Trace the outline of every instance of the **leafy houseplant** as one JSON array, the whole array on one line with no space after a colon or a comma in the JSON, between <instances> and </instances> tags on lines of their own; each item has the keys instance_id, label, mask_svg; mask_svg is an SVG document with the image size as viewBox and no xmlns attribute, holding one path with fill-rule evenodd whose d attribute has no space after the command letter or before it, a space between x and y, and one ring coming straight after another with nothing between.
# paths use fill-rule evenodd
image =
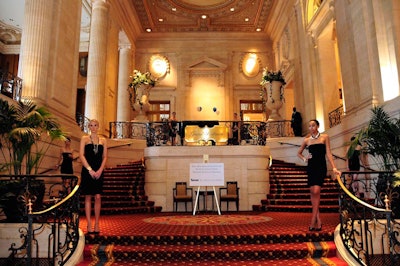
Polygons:
<instances>
[{"instance_id":1,"label":"leafy houseplant","mask_svg":"<svg viewBox=\"0 0 400 266\"><path fill-rule=\"evenodd\" d=\"M374 107L372 110L372 116L367 126L359 131L350 145L347 155L348 158L351 158L357 146L361 144L361 152L368 154L370 154L382 171L394 172L397 171L394 175L380 175L377 184L377 192L386 192L387 184L390 184L390 189L394 192L399 192L400 184L400 119L392 118L388 115L382 107ZM400 216L400 204L399 199L392 199L392 208L396 215L396 216Z\"/></svg>"},{"instance_id":2,"label":"leafy houseplant","mask_svg":"<svg viewBox=\"0 0 400 266\"><path fill-rule=\"evenodd\" d=\"M7 100L0 99L0 149L3 160L0 164L1 172L5 172L11 177L11 181L1 181L0 190L0 206L5 212L14 213L21 215L21 210L20 206L16 206L17 198L25 198L25 202L28 198L36 197L36 204L40 205L44 192L44 184L43 180L32 179L22 176L32 174L36 174L45 154L50 147L53 141L58 139L65 140L65 135L59 125L49 111L44 107L39 107L31 100L20 101L15 104L9 104ZM16 218L15 221L20 221L20 218ZM47 139L41 143L38 141ZM7 217L8 221L13 219Z\"/></svg>"},{"instance_id":3,"label":"leafy houseplant","mask_svg":"<svg viewBox=\"0 0 400 266\"><path fill-rule=\"evenodd\" d=\"M389 171L395 171L400 169L400 119L392 118L386 113L382 107L374 107L372 110L372 116L367 126L358 132L354 140L350 143L350 147L347 156L350 157L354 152L358 144L361 142L362 152L372 155L377 161L377 165L381 166L380 170Z\"/></svg>"}]
</instances>

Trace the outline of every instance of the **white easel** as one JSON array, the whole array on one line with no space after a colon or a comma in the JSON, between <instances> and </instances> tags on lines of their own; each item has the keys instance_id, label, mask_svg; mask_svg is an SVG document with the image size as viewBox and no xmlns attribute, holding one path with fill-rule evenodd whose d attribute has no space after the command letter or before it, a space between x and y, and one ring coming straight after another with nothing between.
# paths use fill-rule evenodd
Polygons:
<instances>
[{"instance_id":1,"label":"white easel","mask_svg":"<svg viewBox=\"0 0 400 266\"><path fill-rule=\"evenodd\" d=\"M200 192L200 186L198 186L196 196L195 205L193 211L193 215L197 214L196 213L196 209L198 205L198 201ZM215 186L211 186L213 187L214 197L216 203L218 214L221 215L220 209L218 201L218 198L216 193ZM205 193L207 193L207 185L205 188ZM205 198L205 201L207 201L207 198ZM203 196L206 197L206 194Z\"/></svg>"},{"instance_id":2,"label":"white easel","mask_svg":"<svg viewBox=\"0 0 400 266\"><path fill-rule=\"evenodd\" d=\"M207 187L213 187L214 197L216 203L218 214L221 215L220 207L218 201L217 192L216 194L215 186L224 186L224 163L208 163L208 155L203 155L204 163L194 163L190 164L190 186L197 186L197 193L195 203L193 210L193 215L195 215L197 209L200 191L200 187L205 187L207 192ZM206 197L206 194L203 196ZM207 198L204 199L207 201Z\"/></svg>"}]
</instances>

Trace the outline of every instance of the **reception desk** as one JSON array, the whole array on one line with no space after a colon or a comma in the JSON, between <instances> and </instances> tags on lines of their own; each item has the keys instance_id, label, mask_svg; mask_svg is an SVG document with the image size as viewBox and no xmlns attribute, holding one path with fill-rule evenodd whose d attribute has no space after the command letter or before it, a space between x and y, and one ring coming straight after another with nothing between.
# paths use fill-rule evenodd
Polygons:
<instances>
[{"instance_id":1,"label":"reception desk","mask_svg":"<svg viewBox=\"0 0 400 266\"><path fill-rule=\"evenodd\" d=\"M203 163L204 154L208 156L208 162L213 163L224 163L224 171L225 181L237 181L240 188L240 203L239 201L240 211L247 211L252 210L252 205L259 205L269 191L269 175L268 168L270 155L268 146L245 145L243 146L163 146L149 147L145 148L144 153L146 168L145 187L146 193L149 197L149 200L154 201L157 206L162 206L163 210L167 212L173 211L173 190L175 183L183 181L190 184L190 163ZM212 206L212 197L208 197L207 206ZM178 204L178 211L184 211L183 205ZM222 213L227 210L224 203L221 209ZM231 211L236 210L234 204L230 204ZM219 188L216 186L216 191L219 198ZM192 188L197 191L197 186ZM193 198L196 195L194 191Z\"/></svg>"}]
</instances>

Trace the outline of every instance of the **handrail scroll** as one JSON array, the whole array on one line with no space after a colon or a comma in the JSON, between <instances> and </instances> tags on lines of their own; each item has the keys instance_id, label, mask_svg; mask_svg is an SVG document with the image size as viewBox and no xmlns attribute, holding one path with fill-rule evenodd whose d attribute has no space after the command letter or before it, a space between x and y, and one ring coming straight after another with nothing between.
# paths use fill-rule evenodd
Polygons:
<instances>
[{"instance_id":1,"label":"handrail scroll","mask_svg":"<svg viewBox=\"0 0 400 266\"><path fill-rule=\"evenodd\" d=\"M9 254L6 263L10 265L65 265L74 253L78 245L79 239L79 189L81 180L80 176L59 174L55 175L16 175L10 176L4 175L0 175L0 186L4 187L8 186L8 193L9 198L2 196L2 201L14 202L13 208L17 211L17 215L8 209L6 205L2 205L4 213L7 219L0 222L4 223L8 231L17 230L13 235L20 236L9 240L8 248Z\"/></svg>"},{"instance_id":2,"label":"handrail scroll","mask_svg":"<svg viewBox=\"0 0 400 266\"><path fill-rule=\"evenodd\" d=\"M337 180L341 190L339 195L340 217L340 235L344 246L351 255L356 260L362 265L399 265L400 261L400 224L394 211L398 207L398 193L389 184L381 185L380 181L384 175L388 176L393 175L393 172L376 171L345 171Z\"/></svg>"}]
</instances>

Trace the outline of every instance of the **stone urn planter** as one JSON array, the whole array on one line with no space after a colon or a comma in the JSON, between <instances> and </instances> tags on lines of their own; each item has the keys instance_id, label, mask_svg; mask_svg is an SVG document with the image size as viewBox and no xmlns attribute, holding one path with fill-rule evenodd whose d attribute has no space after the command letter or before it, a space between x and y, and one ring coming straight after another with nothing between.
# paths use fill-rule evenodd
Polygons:
<instances>
[{"instance_id":1,"label":"stone urn planter","mask_svg":"<svg viewBox=\"0 0 400 266\"><path fill-rule=\"evenodd\" d=\"M278 121L283 119L279 113L279 110L282 106L284 102L283 93L284 89L283 86L283 82L279 81L272 81L270 82L265 84L264 91L265 89L266 99L265 106L269 111L270 109L271 113L269 116L268 120L271 121Z\"/></svg>"},{"instance_id":2,"label":"stone urn planter","mask_svg":"<svg viewBox=\"0 0 400 266\"><path fill-rule=\"evenodd\" d=\"M281 71L274 72L270 71L266 68L264 68L263 73L262 79L260 83L261 87L261 97L265 106L265 108L271 111L271 113L269 116L268 121L276 121L283 120L279 113L279 110L282 106L284 102L284 85L286 84L285 80Z\"/></svg>"}]
</instances>

